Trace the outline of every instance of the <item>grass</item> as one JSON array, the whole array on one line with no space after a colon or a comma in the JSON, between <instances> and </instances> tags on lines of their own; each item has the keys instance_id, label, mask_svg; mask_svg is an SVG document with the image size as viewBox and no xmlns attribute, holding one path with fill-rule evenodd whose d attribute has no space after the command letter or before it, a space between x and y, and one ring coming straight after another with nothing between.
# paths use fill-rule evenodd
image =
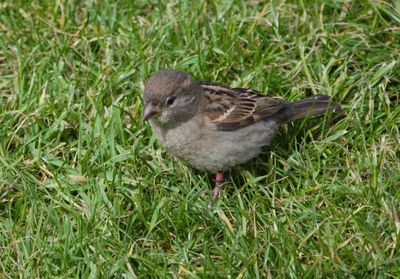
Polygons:
<instances>
[{"instance_id":1,"label":"grass","mask_svg":"<svg viewBox=\"0 0 400 279\"><path fill-rule=\"evenodd\" d=\"M335 278L398 277L400 273L400 223L398 213L400 206L400 5L398 1L271 1L267 4L256 1L176 1L166 4L161 1L6 1L0 4L0 278L145 278L150 277L217 278ZM227 177L228 183L221 199L211 208L206 207L210 201L209 190L213 182L208 174L195 171L170 155L153 139L149 126L140 122L142 83L150 74L161 68L177 68L191 73L196 78L253 88L263 92L293 100L315 93L327 94L342 105L345 114L338 119L323 117L282 127L280 135L260 157L233 170Z\"/></svg>"}]
</instances>

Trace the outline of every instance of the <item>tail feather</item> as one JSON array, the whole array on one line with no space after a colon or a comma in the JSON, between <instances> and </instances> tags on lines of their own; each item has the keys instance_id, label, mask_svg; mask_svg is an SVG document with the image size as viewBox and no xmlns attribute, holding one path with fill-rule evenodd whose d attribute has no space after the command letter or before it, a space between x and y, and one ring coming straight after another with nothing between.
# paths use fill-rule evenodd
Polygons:
<instances>
[{"instance_id":1,"label":"tail feather","mask_svg":"<svg viewBox=\"0 0 400 279\"><path fill-rule=\"evenodd\" d=\"M316 95L309 97L302 100L289 103L281 110L276 114L276 120L281 123L284 123L307 117L317 116L323 114L327 112L342 112L339 104L332 102L330 97L325 95Z\"/></svg>"}]
</instances>

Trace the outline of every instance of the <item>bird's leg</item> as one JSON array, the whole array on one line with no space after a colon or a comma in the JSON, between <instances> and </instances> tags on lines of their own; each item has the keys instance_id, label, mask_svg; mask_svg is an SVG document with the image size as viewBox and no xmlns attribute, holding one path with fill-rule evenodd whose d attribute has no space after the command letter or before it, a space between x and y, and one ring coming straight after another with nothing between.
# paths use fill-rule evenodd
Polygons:
<instances>
[{"instance_id":1,"label":"bird's leg","mask_svg":"<svg viewBox=\"0 0 400 279\"><path fill-rule=\"evenodd\" d=\"M220 190L221 192L222 185L224 181L224 173L222 172L217 172L215 175L215 186L213 190L212 191L212 196L214 199L218 199L220 195Z\"/></svg>"}]
</instances>

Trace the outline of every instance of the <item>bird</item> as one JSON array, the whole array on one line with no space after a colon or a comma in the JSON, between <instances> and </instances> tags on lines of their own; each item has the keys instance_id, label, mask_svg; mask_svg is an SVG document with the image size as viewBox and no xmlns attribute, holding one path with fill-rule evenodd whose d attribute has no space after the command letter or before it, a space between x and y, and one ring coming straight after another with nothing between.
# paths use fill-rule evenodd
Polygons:
<instances>
[{"instance_id":1,"label":"bird","mask_svg":"<svg viewBox=\"0 0 400 279\"><path fill-rule=\"evenodd\" d=\"M340 105L331 101L329 96L319 94L311 96L299 101L290 102L276 97L267 96L256 90L243 88L233 88L224 84L193 79L191 75L183 71L172 69L165 69L153 73L144 83L142 121L148 121L155 137L172 155L186 162L193 168L214 174L215 186L211 192L213 198L218 199L225 179L224 172L236 166L244 163L259 155L262 147L268 145L277 133L279 125L303 118L321 115L327 112L341 112Z\"/></svg>"}]
</instances>

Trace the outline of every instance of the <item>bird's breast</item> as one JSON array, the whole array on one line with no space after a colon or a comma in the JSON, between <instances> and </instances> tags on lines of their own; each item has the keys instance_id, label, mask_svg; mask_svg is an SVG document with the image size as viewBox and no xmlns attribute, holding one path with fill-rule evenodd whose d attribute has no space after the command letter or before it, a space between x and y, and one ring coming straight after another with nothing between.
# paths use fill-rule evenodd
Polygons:
<instances>
[{"instance_id":1,"label":"bird's breast","mask_svg":"<svg viewBox=\"0 0 400 279\"><path fill-rule=\"evenodd\" d=\"M158 127L152 125L154 134L161 144L165 146L167 150L175 156L186 161L190 165L196 169L213 172L222 171L247 161L253 158L259 154L261 147L268 144L276 132L277 124L272 121L264 121L233 131L218 131L213 123L196 118L177 127L164 131Z\"/></svg>"}]
</instances>

